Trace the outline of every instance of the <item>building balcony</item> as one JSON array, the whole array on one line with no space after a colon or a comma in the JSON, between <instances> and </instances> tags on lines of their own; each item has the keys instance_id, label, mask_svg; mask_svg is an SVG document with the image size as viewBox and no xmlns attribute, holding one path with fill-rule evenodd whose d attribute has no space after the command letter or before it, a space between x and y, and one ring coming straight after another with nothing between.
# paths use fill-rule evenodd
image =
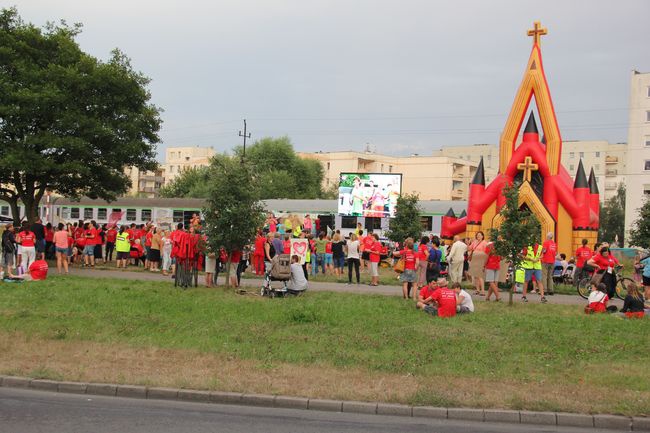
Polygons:
<instances>
[{"instance_id":1,"label":"building balcony","mask_svg":"<svg viewBox=\"0 0 650 433\"><path fill-rule=\"evenodd\" d=\"M615 183L606 183L605 185L605 189L608 190L616 190L617 188L617 184Z\"/></svg>"},{"instance_id":2,"label":"building balcony","mask_svg":"<svg viewBox=\"0 0 650 433\"><path fill-rule=\"evenodd\" d=\"M160 175L144 175L140 176L140 181L149 182L165 183L164 182L164 177Z\"/></svg>"},{"instance_id":3,"label":"building balcony","mask_svg":"<svg viewBox=\"0 0 650 433\"><path fill-rule=\"evenodd\" d=\"M453 189L451 192L452 201L454 199L463 199L464 197L464 190L460 189Z\"/></svg>"},{"instance_id":4,"label":"building balcony","mask_svg":"<svg viewBox=\"0 0 650 433\"><path fill-rule=\"evenodd\" d=\"M605 163L608 164L616 164L619 162L619 158L615 156L607 156L605 159Z\"/></svg>"},{"instance_id":5,"label":"building balcony","mask_svg":"<svg viewBox=\"0 0 650 433\"><path fill-rule=\"evenodd\" d=\"M616 176L618 175L618 170L614 169L608 169L605 171L605 175L609 177Z\"/></svg>"}]
</instances>

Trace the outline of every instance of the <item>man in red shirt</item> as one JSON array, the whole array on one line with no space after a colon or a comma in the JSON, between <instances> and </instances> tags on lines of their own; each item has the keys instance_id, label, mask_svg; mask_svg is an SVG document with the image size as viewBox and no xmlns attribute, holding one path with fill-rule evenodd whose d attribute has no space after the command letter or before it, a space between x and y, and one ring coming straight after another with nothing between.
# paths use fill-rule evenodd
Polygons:
<instances>
[{"instance_id":1,"label":"man in red shirt","mask_svg":"<svg viewBox=\"0 0 650 433\"><path fill-rule=\"evenodd\" d=\"M436 291L437 287L437 281L432 279L428 284L421 288L418 297L418 301L416 304L416 309L421 309L427 311L427 307L432 307L434 303L432 296L435 291Z\"/></svg>"},{"instance_id":2,"label":"man in red shirt","mask_svg":"<svg viewBox=\"0 0 650 433\"><path fill-rule=\"evenodd\" d=\"M554 235L552 232L549 232L545 241L542 246L542 256L541 260L542 264L542 280L545 291L548 295L554 295L553 270L557 253L557 245L553 239Z\"/></svg>"},{"instance_id":3,"label":"man in red shirt","mask_svg":"<svg viewBox=\"0 0 650 433\"><path fill-rule=\"evenodd\" d=\"M95 263L95 259L94 254L95 246L99 240L98 239L97 231L91 223L86 223L84 231L85 245L83 250L84 262L86 266L90 266L94 267Z\"/></svg>"},{"instance_id":4,"label":"man in red shirt","mask_svg":"<svg viewBox=\"0 0 650 433\"><path fill-rule=\"evenodd\" d=\"M378 269L379 265L382 247L377 234L367 236L373 240L373 241L369 249L369 257L371 272L371 286L378 286L379 278L379 273Z\"/></svg>"},{"instance_id":5,"label":"man in red shirt","mask_svg":"<svg viewBox=\"0 0 650 433\"><path fill-rule=\"evenodd\" d=\"M577 249L575 253L576 265L576 269L574 273L574 284L577 285L580 280L586 276L586 271L584 266L588 260L592 258L593 254L592 250L587 246L588 240L583 238L581 242L582 246Z\"/></svg>"},{"instance_id":6,"label":"man in red shirt","mask_svg":"<svg viewBox=\"0 0 650 433\"><path fill-rule=\"evenodd\" d=\"M115 249L115 245L117 233L116 227L112 224L108 229L106 233L106 258L108 262L112 261L114 249Z\"/></svg>"},{"instance_id":7,"label":"man in red shirt","mask_svg":"<svg viewBox=\"0 0 650 433\"><path fill-rule=\"evenodd\" d=\"M456 306L457 300L455 291L448 288L447 285L447 280L444 278L439 278L437 282L438 287L431 296L431 297L434 302L434 306L427 306L426 311L435 316L442 317L452 317L456 315Z\"/></svg>"}]
</instances>

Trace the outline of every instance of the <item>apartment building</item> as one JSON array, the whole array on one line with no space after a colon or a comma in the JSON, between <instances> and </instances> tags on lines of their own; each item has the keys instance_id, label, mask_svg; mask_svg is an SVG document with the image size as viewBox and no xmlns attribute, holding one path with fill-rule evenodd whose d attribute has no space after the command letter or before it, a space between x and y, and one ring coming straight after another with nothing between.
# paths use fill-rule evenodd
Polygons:
<instances>
[{"instance_id":1,"label":"apartment building","mask_svg":"<svg viewBox=\"0 0 650 433\"><path fill-rule=\"evenodd\" d=\"M131 187L126 195L128 196L146 198L154 198L158 196L159 189L163 186L165 181L164 170L160 168L154 171L141 171L136 167L126 167L124 171L131 181Z\"/></svg>"},{"instance_id":2,"label":"apartment building","mask_svg":"<svg viewBox=\"0 0 650 433\"><path fill-rule=\"evenodd\" d=\"M639 215L638 209L642 206L644 201L650 194L650 73L641 73L637 71L631 71L629 118L626 174L628 178L626 195L625 229L627 233Z\"/></svg>"},{"instance_id":3,"label":"apartment building","mask_svg":"<svg viewBox=\"0 0 650 433\"><path fill-rule=\"evenodd\" d=\"M193 168L210 165L210 158L216 153L212 147L187 146L189 147L170 147L166 149L165 156L165 161L163 165L165 176L165 184L170 182L184 170L189 168Z\"/></svg>"},{"instance_id":4,"label":"apartment building","mask_svg":"<svg viewBox=\"0 0 650 433\"><path fill-rule=\"evenodd\" d=\"M328 189L334 185L338 185L340 172L378 173L402 173L402 192L419 194L421 200L467 200L469 192L469 183L477 168L477 163L444 156L421 156L395 157L369 152L342 151L336 152L297 153L301 158L317 160L321 162L324 171L323 188Z\"/></svg>"}]
</instances>

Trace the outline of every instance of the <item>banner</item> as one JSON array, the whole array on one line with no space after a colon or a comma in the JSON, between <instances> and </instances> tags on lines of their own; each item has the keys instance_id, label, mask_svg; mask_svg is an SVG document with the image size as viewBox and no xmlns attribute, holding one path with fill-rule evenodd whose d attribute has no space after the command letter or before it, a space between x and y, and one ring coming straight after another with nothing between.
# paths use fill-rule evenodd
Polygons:
<instances>
[{"instance_id":1,"label":"banner","mask_svg":"<svg viewBox=\"0 0 650 433\"><path fill-rule=\"evenodd\" d=\"M309 248L309 241L306 239L291 239L291 245L290 252L291 256L296 255L300 258L300 265L304 264L306 260L306 256Z\"/></svg>"},{"instance_id":2,"label":"banner","mask_svg":"<svg viewBox=\"0 0 650 433\"><path fill-rule=\"evenodd\" d=\"M122 211L117 212L113 210L110 214L108 222L108 227L115 226L117 226L117 224L122 218L124 212Z\"/></svg>"}]
</instances>

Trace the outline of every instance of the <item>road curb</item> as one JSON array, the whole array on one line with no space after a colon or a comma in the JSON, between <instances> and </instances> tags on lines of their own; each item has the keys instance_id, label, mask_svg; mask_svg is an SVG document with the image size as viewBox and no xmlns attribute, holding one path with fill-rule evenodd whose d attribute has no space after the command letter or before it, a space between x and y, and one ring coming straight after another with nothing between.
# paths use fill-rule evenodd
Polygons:
<instances>
[{"instance_id":1,"label":"road curb","mask_svg":"<svg viewBox=\"0 0 650 433\"><path fill-rule=\"evenodd\" d=\"M650 431L650 417L630 417L600 414L596 415L583 414L489 409L450 408L350 401L302 398L298 397L195 390L98 383L87 383L33 379L26 377L0 376L0 387L30 389L42 391L148 399L172 400L221 404L234 404L254 406L369 414L461 420L515 424L528 424L603 428L624 431Z\"/></svg>"}]
</instances>

